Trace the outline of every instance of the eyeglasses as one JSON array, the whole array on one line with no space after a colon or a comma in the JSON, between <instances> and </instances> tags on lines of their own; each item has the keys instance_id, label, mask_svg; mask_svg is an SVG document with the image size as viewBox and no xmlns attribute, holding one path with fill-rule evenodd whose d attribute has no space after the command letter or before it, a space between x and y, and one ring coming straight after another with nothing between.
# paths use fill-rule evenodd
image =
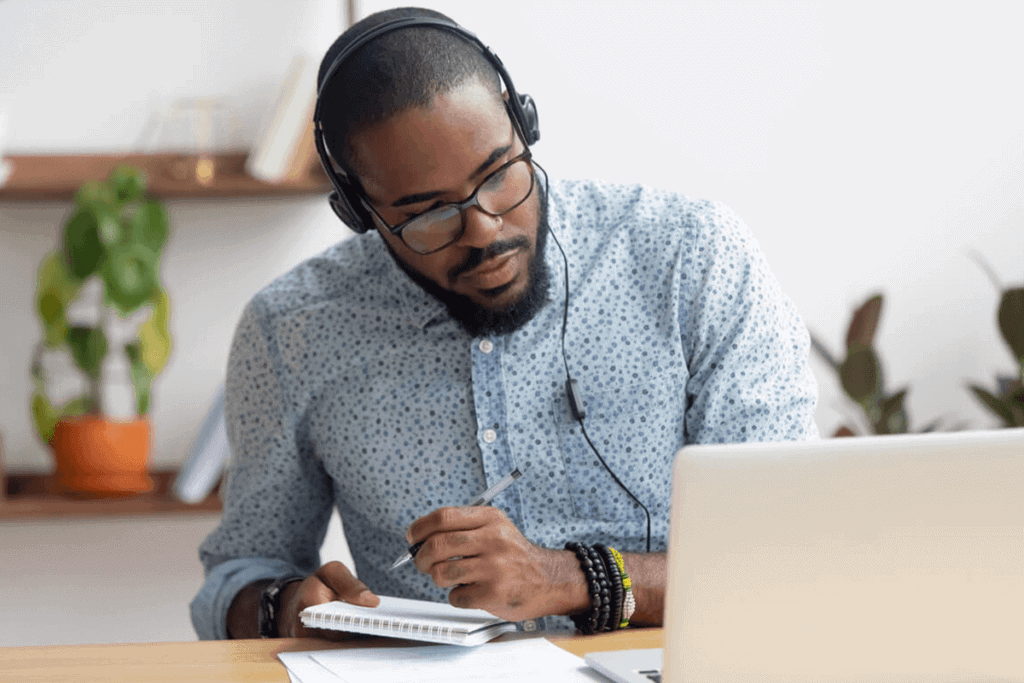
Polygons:
<instances>
[{"instance_id":1,"label":"eyeglasses","mask_svg":"<svg viewBox=\"0 0 1024 683\"><path fill-rule=\"evenodd\" d=\"M459 240L465 232L465 212L474 205L487 215L495 217L508 213L523 203L531 194L534 184L534 171L529 149L520 155L504 164L486 177L466 200L456 203L446 203L423 212L393 227L386 222L368 200L363 201L383 227L400 238L410 249L419 254L426 255L439 251Z\"/></svg>"}]
</instances>

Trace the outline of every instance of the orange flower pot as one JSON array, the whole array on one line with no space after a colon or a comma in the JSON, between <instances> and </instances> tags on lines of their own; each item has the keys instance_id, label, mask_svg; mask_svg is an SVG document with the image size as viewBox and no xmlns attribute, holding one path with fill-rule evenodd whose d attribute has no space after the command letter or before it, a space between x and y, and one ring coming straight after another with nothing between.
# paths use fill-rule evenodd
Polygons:
<instances>
[{"instance_id":1,"label":"orange flower pot","mask_svg":"<svg viewBox=\"0 0 1024 683\"><path fill-rule=\"evenodd\" d=\"M91 415L58 421L51 443L57 464L53 487L59 492L92 497L114 496L148 492L153 488L153 480L146 474L150 448L150 425L147 419L141 418L128 422L112 421Z\"/></svg>"}]
</instances>

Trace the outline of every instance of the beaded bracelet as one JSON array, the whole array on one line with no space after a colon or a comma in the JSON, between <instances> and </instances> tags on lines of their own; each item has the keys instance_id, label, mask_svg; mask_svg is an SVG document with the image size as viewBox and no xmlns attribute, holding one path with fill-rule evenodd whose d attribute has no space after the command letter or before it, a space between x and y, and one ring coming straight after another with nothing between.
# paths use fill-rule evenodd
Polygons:
<instances>
[{"instance_id":1,"label":"beaded bracelet","mask_svg":"<svg viewBox=\"0 0 1024 683\"><path fill-rule=\"evenodd\" d=\"M611 613L612 591L612 585L606 563L600 552L592 546L587 546L588 553L594 566L600 591L601 600L595 632L603 632L609 625Z\"/></svg>"},{"instance_id":2,"label":"beaded bracelet","mask_svg":"<svg viewBox=\"0 0 1024 683\"><path fill-rule=\"evenodd\" d=\"M594 544L594 549L599 552L606 566L610 584L610 594L611 600L607 630L616 630L621 622L622 609L624 604L624 590L619 567L610 548L602 544Z\"/></svg>"},{"instance_id":3,"label":"beaded bracelet","mask_svg":"<svg viewBox=\"0 0 1024 683\"><path fill-rule=\"evenodd\" d=\"M573 551L576 555L588 584L588 593L590 597L590 607L587 612L577 615L571 615L571 619L580 632L587 635L597 632L598 619L602 602L598 580L597 571L591 558L587 546L575 541L565 543L565 549Z\"/></svg>"},{"instance_id":4,"label":"beaded bracelet","mask_svg":"<svg viewBox=\"0 0 1024 683\"><path fill-rule=\"evenodd\" d=\"M621 614L621 619L617 628L627 628L631 617L635 610L635 597L633 593L631 580L625 569L623 557L619 551L613 548L608 548L613 556L620 573L624 594L623 608Z\"/></svg>"}]
</instances>

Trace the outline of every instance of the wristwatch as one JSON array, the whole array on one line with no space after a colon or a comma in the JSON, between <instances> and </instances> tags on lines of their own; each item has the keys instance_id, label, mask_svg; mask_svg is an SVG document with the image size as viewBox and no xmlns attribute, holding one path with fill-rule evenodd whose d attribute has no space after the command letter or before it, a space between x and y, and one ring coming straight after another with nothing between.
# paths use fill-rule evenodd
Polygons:
<instances>
[{"instance_id":1,"label":"wristwatch","mask_svg":"<svg viewBox=\"0 0 1024 683\"><path fill-rule=\"evenodd\" d=\"M279 636L278 627L278 619L281 609L281 596L285 587L295 582L305 580L302 576L292 575L275 580L261 591L258 604L258 633L261 638L275 638Z\"/></svg>"}]
</instances>

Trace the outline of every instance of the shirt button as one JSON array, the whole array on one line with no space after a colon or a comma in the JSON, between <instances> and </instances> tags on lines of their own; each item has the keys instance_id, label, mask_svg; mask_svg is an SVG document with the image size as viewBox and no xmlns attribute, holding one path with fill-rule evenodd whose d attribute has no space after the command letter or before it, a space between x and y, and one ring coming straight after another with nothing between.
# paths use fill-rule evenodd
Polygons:
<instances>
[{"instance_id":1,"label":"shirt button","mask_svg":"<svg viewBox=\"0 0 1024 683\"><path fill-rule=\"evenodd\" d=\"M494 347L493 343L488 339L482 339L479 344L479 348L482 352L487 354L491 353Z\"/></svg>"},{"instance_id":2,"label":"shirt button","mask_svg":"<svg viewBox=\"0 0 1024 683\"><path fill-rule=\"evenodd\" d=\"M537 626L536 621L532 619L530 619L523 622L523 630L527 632L532 632L536 630Z\"/></svg>"},{"instance_id":3,"label":"shirt button","mask_svg":"<svg viewBox=\"0 0 1024 683\"><path fill-rule=\"evenodd\" d=\"M486 443L492 443L496 440L497 436L496 431L492 429L488 429L483 432L483 438Z\"/></svg>"}]
</instances>

